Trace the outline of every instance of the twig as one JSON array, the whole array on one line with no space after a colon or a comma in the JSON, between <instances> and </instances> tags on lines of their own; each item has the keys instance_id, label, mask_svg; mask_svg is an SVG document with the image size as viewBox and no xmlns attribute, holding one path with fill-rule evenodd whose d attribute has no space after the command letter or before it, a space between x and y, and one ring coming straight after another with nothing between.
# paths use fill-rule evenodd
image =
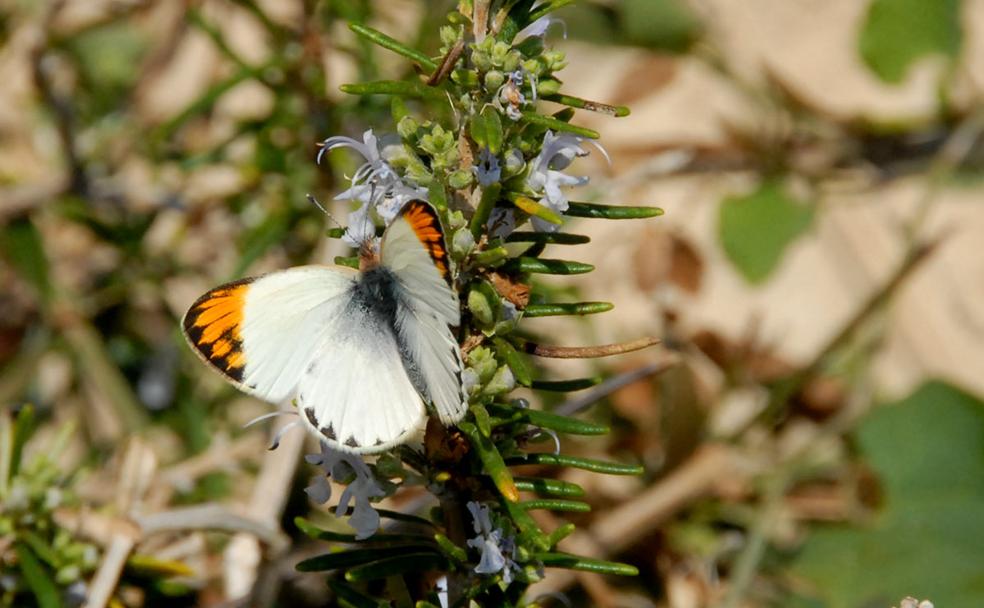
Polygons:
<instances>
[{"instance_id":1,"label":"twig","mask_svg":"<svg viewBox=\"0 0 984 608\"><path fill-rule=\"evenodd\" d=\"M603 345L579 347L568 347L543 345L527 341L523 346L526 353L548 358L597 358L637 351L660 343L660 339L655 337L647 337L628 342Z\"/></svg>"},{"instance_id":2,"label":"twig","mask_svg":"<svg viewBox=\"0 0 984 608\"><path fill-rule=\"evenodd\" d=\"M473 25L473 36L476 42L481 42L486 36L488 32L488 20L491 0L476 0L473 7L472 23Z\"/></svg>"},{"instance_id":3,"label":"twig","mask_svg":"<svg viewBox=\"0 0 984 608\"><path fill-rule=\"evenodd\" d=\"M575 414L615 392L628 385L663 372L679 362L679 358L674 355L669 355L663 360L651 363L609 379L579 396L566 401L555 409L556 413L567 416Z\"/></svg>"},{"instance_id":4,"label":"twig","mask_svg":"<svg viewBox=\"0 0 984 608\"><path fill-rule=\"evenodd\" d=\"M769 533L777 521L783 505L783 500L789 485L789 476L784 474L769 479L763 499L765 504L755 518L743 549L736 559L732 573L729 580L730 584L726 595L720 604L720 608L734 608L739 606L752 581L767 547Z\"/></svg>"},{"instance_id":5,"label":"twig","mask_svg":"<svg viewBox=\"0 0 984 608\"><path fill-rule=\"evenodd\" d=\"M65 99L57 95L50 80L44 64L45 55L50 42L48 36L44 35L31 53L32 77L44 103L50 110L54 119L57 132L61 141L66 164L70 171L69 186L71 191L84 197L89 193L89 182L84 166L79 156L75 141L75 117L72 108ZM44 16L42 31L50 32L57 17L66 4L66 0L58 0L50 5Z\"/></svg>"},{"instance_id":6,"label":"twig","mask_svg":"<svg viewBox=\"0 0 984 608\"><path fill-rule=\"evenodd\" d=\"M891 297L905 280L934 252L941 241L942 237L933 241L916 246L903 261L886 283L872 294L840 330L827 343L807 365L781 381L773 390L768 407L764 410L763 414L773 414L794 395L812 378L816 376L832 353L849 341L859 327Z\"/></svg>"},{"instance_id":7,"label":"twig","mask_svg":"<svg viewBox=\"0 0 984 608\"><path fill-rule=\"evenodd\" d=\"M435 86L444 80L450 74L464 50L464 41L459 38L454 45L443 58L441 63L435 71L425 83L429 86Z\"/></svg>"},{"instance_id":8,"label":"twig","mask_svg":"<svg viewBox=\"0 0 984 608\"><path fill-rule=\"evenodd\" d=\"M178 508L134 518L144 536L165 532L187 530L213 530L237 533L244 533L257 537L276 551L284 549L288 543L285 535L269 523L237 514L220 505L212 503Z\"/></svg>"},{"instance_id":9,"label":"twig","mask_svg":"<svg viewBox=\"0 0 984 608\"><path fill-rule=\"evenodd\" d=\"M244 599L254 592L262 593L265 598L275 594L279 581L262 576L260 572L262 554L258 540L264 540L275 554L285 550L287 545L278 527L281 514L285 506L306 436L303 432L298 431L286 434L276 450L266 452L255 483L247 511L252 520L265 526L263 534L253 530L242 530L232 538L223 553L223 574L226 597L230 600ZM266 602L254 597L250 605L263 606ZM273 530L279 541L271 542L268 530Z\"/></svg>"},{"instance_id":10,"label":"twig","mask_svg":"<svg viewBox=\"0 0 984 608\"><path fill-rule=\"evenodd\" d=\"M110 600L119 580L122 570L129 555L140 536L140 532L131 526L115 526L107 549L99 568L90 583L86 608L103 608ZM139 504L150 484L157 466L156 458L152 450L139 439L132 439L128 445L122 463L117 498L117 509L121 514L130 515Z\"/></svg>"}]
</instances>

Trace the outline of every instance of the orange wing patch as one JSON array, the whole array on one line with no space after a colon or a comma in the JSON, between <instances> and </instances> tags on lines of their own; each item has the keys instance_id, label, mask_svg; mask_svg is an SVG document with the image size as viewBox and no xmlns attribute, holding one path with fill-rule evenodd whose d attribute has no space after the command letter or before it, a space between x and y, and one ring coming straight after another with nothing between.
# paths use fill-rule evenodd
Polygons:
<instances>
[{"instance_id":1,"label":"orange wing patch","mask_svg":"<svg viewBox=\"0 0 984 608\"><path fill-rule=\"evenodd\" d=\"M185 315L183 325L187 338L203 358L229 378L237 382L242 380L246 359L242 347L241 331L245 298L251 278L238 281L220 286L208 292L196 301Z\"/></svg>"},{"instance_id":2,"label":"orange wing patch","mask_svg":"<svg viewBox=\"0 0 984 608\"><path fill-rule=\"evenodd\" d=\"M411 227L428 252L438 270L443 278L450 282L448 252L439 218L435 210L427 203L415 200L408 203L403 207L401 214Z\"/></svg>"}]
</instances>

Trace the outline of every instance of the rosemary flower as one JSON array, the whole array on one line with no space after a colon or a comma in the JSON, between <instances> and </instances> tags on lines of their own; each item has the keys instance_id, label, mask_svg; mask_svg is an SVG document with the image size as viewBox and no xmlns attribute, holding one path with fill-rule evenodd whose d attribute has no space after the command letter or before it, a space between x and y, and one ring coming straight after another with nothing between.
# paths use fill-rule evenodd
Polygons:
<instances>
[{"instance_id":1,"label":"rosemary flower","mask_svg":"<svg viewBox=\"0 0 984 608\"><path fill-rule=\"evenodd\" d=\"M562 188L568 186L581 186L589 181L589 177L569 175L563 172L575 158L586 156L590 153L582 147L583 137L567 134L556 135L548 130L545 134L540 153L531 162L525 185L534 192L542 196L540 203L558 213L564 213L570 206ZM560 226L535 217L530 220L537 231L554 232ZM604 156L608 158L603 148L596 145Z\"/></svg>"},{"instance_id":2,"label":"rosemary flower","mask_svg":"<svg viewBox=\"0 0 984 608\"><path fill-rule=\"evenodd\" d=\"M480 550L481 554L479 564L473 569L476 573L490 575L501 572L503 582L509 584L512 580L514 571L521 571L520 567L514 560L516 547L513 539L505 536L502 530L493 526L490 516L489 508L476 502L472 501L467 503L467 507L473 519L473 528L477 536L467 541L468 546Z\"/></svg>"},{"instance_id":3,"label":"rosemary flower","mask_svg":"<svg viewBox=\"0 0 984 608\"><path fill-rule=\"evenodd\" d=\"M370 499L385 497L385 492L373 475L372 471L360 456L334 450L322 442L320 454L310 454L305 457L306 462L321 467L325 474L319 476L305 489L305 493L314 501L324 505L331 497L331 488L327 478L333 476L338 482L354 474L354 478L348 484L342 495L336 508L336 516L341 517L347 510L354 497L355 503L349 522L350 526L356 530L356 538L360 540L371 537L378 529L380 517L371 504Z\"/></svg>"},{"instance_id":4,"label":"rosemary flower","mask_svg":"<svg viewBox=\"0 0 984 608\"><path fill-rule=\"evenodd\" d=\"M333 136L324 141L317 157L319 164L325 152L344 147L351 148L366 159L351 178L351 187L335 196L336 200L358 201L362 204L349 214L346 231L342 239L351 246L357 246L375 235L375 222L372 211L388 226L406 202L415 199L427 199L427 190L404 181L385 158L385 147L370 129L364 132L362 142L343 136Z\"/></svg>"}]
</instances>

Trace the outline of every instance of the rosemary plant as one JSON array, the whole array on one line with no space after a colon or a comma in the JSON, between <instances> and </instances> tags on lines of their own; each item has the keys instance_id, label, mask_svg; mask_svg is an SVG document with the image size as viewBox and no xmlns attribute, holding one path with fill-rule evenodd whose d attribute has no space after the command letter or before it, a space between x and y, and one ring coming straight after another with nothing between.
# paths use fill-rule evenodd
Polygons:
<instances>
[{"instance_id":1,"label":"rosemary plant","mask_svg":"<svg viewBox=\"0 0 984 608\"><path fill-rule=\"evenodd\" d=\"M72 425L63 425L45 452L28 459L22 458L24 448L34 429L33 407L24 405L15 417L7 410L0 410L0 607L31 605L31 597L42 606L62 605L63 598L70 605L79 605L85 598L85 580L97 567L100 553L96 545L79 539L75 531L60 524L55 517L56 510L76 504L77 498L72 486L78 471L64 471L56 463L74 430Z\"/></svg>"},{"instance_id":2,"label":"rosemary plant","mask_svg":"<svg viewBox=\"0 0 984 608\"><path fill-rule=\"evenodd\" d=\"M331 496L326 476L348 484L335 512L349 515L355 535L326 531L299 517L296 525L312 538L358 545L300 562L301 571L340 570L329 583L342 604L356 606L406 605L413 600L417 606L530 606L523 593L552 567L625 575L637 574L633 566L561 553L555 546L575 529L572 523L544 531L530 514L530 510L587 511L579 485L550 478L515 476L511 467L530 464L575 467L608 474L641 474L641 467L587 459L544 450L532 445L564 434L600 435L608 428L588 421L529 408L526 400L509 397L516 386L563 392L591 386L592 380L537 381L528 356L597 356L650 345L646 339L624 347L559 348L539 345L523 338L518 326L522 318L600 313L611 309L609 302L531 303L531 275L585 273L594 269L588 263L539 257L547 244L572 245L587 242L587 237L560 232L566 217L621 219L656 217L662 211L651 207L612 207L568 200L563 188L583 185L588 179L566 172L573 161L588 154L599 133L570 123L577 108L623 117L629 110L564 95L556 74L565 64L565 56L544 44L553 11L569 0L461 0L440 30L441 57L436 60L360 23L349 26L358 36L411 60L421 77L410 81L375 81L342 86L350 94L391 96L395 135L367 131L361 141L339 135L325 140L319 160L337 148L350 148L366 158L349 188L335 198L359 203L344 228L329 233L353 245L391 220L407 200L425 198L438 210L456 267L453 274L463 311L459 337L467 366L464 377L470 396L470 411L455 429L429 424L421 451L404 445L370 461L326 449L308 459L325 471L307 491L312 498L325 503ZM372 508L372 502L408 485L423 485L440 504L426 518ZM567 106L553 113L540 112L539 101ZM386 532L378 532L381 518L394 522ZM357 265L357 258L338 258L340 264ZM539 498L523 500L519 492L531 492Z\"/></svg>"}]
</instances>

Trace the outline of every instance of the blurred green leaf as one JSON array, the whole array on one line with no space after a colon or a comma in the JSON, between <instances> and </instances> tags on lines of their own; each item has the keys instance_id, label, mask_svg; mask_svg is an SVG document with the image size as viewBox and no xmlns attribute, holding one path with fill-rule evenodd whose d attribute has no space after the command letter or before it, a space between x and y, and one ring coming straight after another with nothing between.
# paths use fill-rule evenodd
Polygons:
<instances>
[{"instance_id":1,"label":"blurred green leaf","mask_svg":"<svg viewBox=\"0 0 984 608\"><path fill-rule=\"evenodd\" d=\"M888 607L906 595L932 599L936 606L984 606L984 577L981 565L984 530L984 409L984 402L943 383L929 383L899 403L879 407L862 424L856 433L860 449L880 476L885 493L884 508L871 525L862 527L832 526L814 533L793 566L793 572L813 582L829 608L883 605Z\"/></svg>"},{"instance_id":2,"label":"blurred green leaf","mask_svg":"<svg viewBox=\"0 0 984 608\"><path fill-rule=\"evenodd\" d=\"M413 545L409 546L392 546L385 549L378 548L356 549L334 552L306 559L297 564L296 569L302 572L308 572L332 570L342 568L349 568L378 561L382 559L409 554L417 554L421 552L421 546Z\"/></svg>"},{"instance_id":3,"label":"blurred green leaf","mask_svg":"<svg viewBox=\"0 0 984 608\"><path fill-rule=\"evenodd\" d=\"M578 497L584 496L584 490L578 485L574 483L549 478L527 477L515 477L514 482L517 488L522 491L534 492L545 495L562 496L577 498Z\"/></svg>"},{"instance_id":4,"label":"blurred green leaf","mask_svg":"<svg viewBox=\"0 0 984 608\"><path fill-rule=\"evenodd\" d=\"M333 579L328 582L329 586L336 595L340 606L359 608L383 608L393 606L389 601L377 600L365 594L340 580Z\"/></svg>"},{"instance_id":5,"label":"blurred green leaf","mask_svg":"<svg viewBox=\"0 0 984 608\"><path fill-rule=\"evenodd\" d=\"M625 576L635 576L639 573L637 568L627 564L591 559L559 552L542 553L536 556L543 563L545 567L562 568Z\"/></svg>"},{"instance_id":6,"label":"blurred green leaf","mask_svg":"<svg viewBox=\"0 0 984 608\"><path fill-rule=\"evenodd\" d=\"M27 545L16 543L15 549L20 569L25 581L33 594L39 608L58 608L62 605L59 591L54 581L38 559Z\"/></svg>"},{"instance_id":7,"label":"blurred green leaf","mask_svg":"<svg viewBox=\"0 0 984 608\"><path fill-rule=\"evenodd\" d=\"M913 62L929 54L942 54L952 58L958 54L963 39L960 24L960 0L874 0L869 7L859 38L859 51L863 60L878 77L887 82L897 83L902 81Z\"/></svg>"},{"instance_id":8,"label":"blurred green leaf","mask_svg":"<svg viewBox=\"0 0 984 608\"><path fill-rule=\"evenodd\" d=\"M439 571L447 568L447 561L441 554L425 552L419 552L389 557L367 564L351 568L345 574L346 580L353 582L368 581L411 572Z\"/></svg>"},{"instance_id":9,"label":"blurred green leaf","mask_svg":"<svg viewBox=\"0 0 984 608\"><path fill-rule=\"evenodd\" d=\"M523 386L529 386L532 382L532 377L533 371L524 354L520 354L511 343L501 338L497 337L492 340L498 356L509 366L515 377L516 382Z\"/></svg>"},{"instance_id":10,"label":"blurred green leaf","mask_svg":"<svg viewBox=\"0 0 984 608\"><path fill-rule=\"evenodd\" d=\"M148 47L148 37L141 34L139 30L130 23L119 21L86 31L67 40L66 49L76 57L78 68L83 77L88 94L80 97L80 105L93 105L89 109L95 114L105 113L127 102L126 92L135 82L141 66L141 61Z\"/></svg>"},{"instance_id":11,"label":"blurred green leaf","mask_svg":"<svg viewBox=\"0 0 984 608\"><path fill-rule=\"evenodd\" d=\"M469 126L469 132L473 140L481 147L487 148L493 154L498 154L501 148L503 139L503 128L497 111L491 106L486 106L481 112L472 115Z\"/></svg>"},{"instance_id":12,"label":"blurred green leaf","mask_svg":"<svg viewBox=\"0 0 984 608\"><path fill-rule=\"evenodd\" d=\"M814 211L812 207L791 197L778 179L770 179L763 182L756 191L746 195L726 198L721 204L719 222L719 237L726 254L746 279L754 284L764 281L777 265L788 245L805 231L812 222Z\"/></svg>"},{"instance_id":13,"label":"blurred green leaf","mask_svg":"<svg viewBox=\"0 0 984 608\"><path fill-rule=\"evenodd\" d=\"M22 278L32 284L42 298L46 298L49 292L48 265L43 247L41 235L29 217L25 216L12 221L0 230L0 255L9 262Z\"/></svg>"},{"instance_id":14,"label":"blurred green leaf","mask_svg":"<svg viewBox=\"0 0 984 608\"><path fill-rule=\"evenodd\" d=\"M571 201L565 215L575 217L606 219L642 219L661 216L664 212L662 208L649 206L630 206L606 205Z\"/></svg>"},{"instance_id":15,"label":"blurred green leaf","mask_svg":"<svg viewBox=\"0 0 984 608\"><path fill-rule=\"evenodd\" d=\"M624 0L621 5L620 20L624 32L623 37L631 43L665 51L682 52L686 50L699 38L701 31L701 24L687 4L678 0Z\"/></svg>"}]
</instances>

